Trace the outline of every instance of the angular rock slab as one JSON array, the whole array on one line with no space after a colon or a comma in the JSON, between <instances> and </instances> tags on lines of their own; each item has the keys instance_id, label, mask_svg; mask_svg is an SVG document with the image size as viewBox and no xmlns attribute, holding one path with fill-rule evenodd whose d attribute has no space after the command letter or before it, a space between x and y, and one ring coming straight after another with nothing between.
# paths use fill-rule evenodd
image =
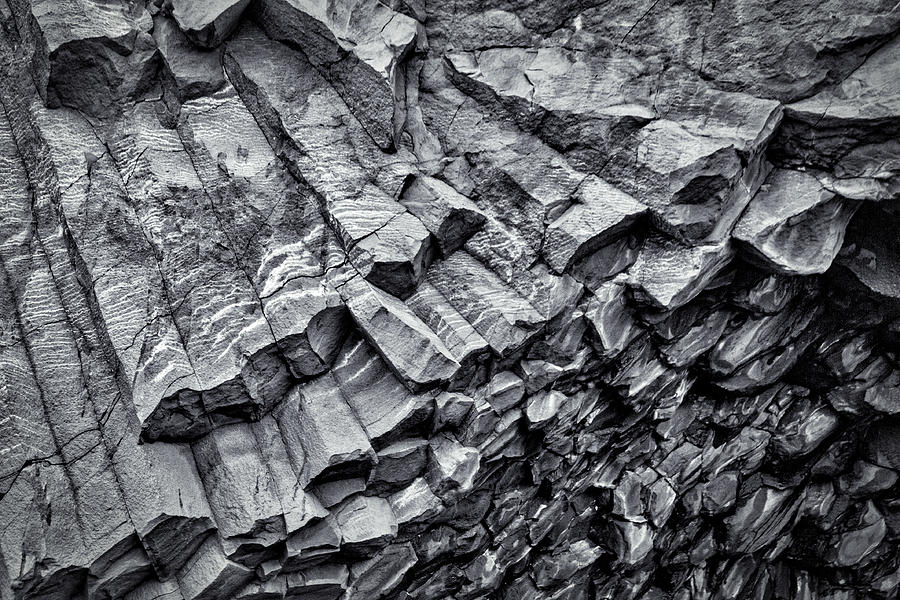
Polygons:
<instances>
[{"instance_id":1,"label":"angular rock slab","mask_svg":"<svg viewBox=\"0 0 900 600\"><path fill-rule=\"evenodd\" d=\"M403 93L405 85L401 62L417 47L420 26L414 19L392 10L386 5L374 0L341 0L325 3L314 0L264 0L260 5L258 20L269 36L280 41L288 42L302 48L312 64L332 83L375 142L384 150L392 150L403 121Z\"/></svg>"},{"instance_id":2,"label":"angular rock slab","mask_svg":"<svg viewBox=\"0 0 900 600\"><path fill-rule=\"evenodd\" d=\"M782 118L778 102L757 99L749 95L712 90L692 74L676 70L665 72L659 59L644 60L619 52L597 53L554 47L537 48L498 48L448 55L447 62L454 82L483 101L499 100L522 126L533 131L562 152L573 149L570 154L578 167L598 174L649 206L660 227L672 234L693 240L720 239L740 213L748 198L745 189L755 190L764 176L763 149Z\"/></svg>"},{"instance_id":3,"label":"angular rock slab","mask_svg":"<svg viewBox=\"0 0 900 600\"><path fill-rule=\"evenodd\" d=\"M434 254L430 234L422 223L373 181L373 173L384 173L387 182L399 188L409 170L383 153L366 137L358 120L347 115L349 108L330 84L317 72L303 55L269 38L259 29L244 23L228 44L225 55L226 71L246 104L251 107L267 137L295 176L310 186L318 199L323 213L356 267L368 279L391 294L404 298L410 295L432 259Z\"/></svg>"},{"instance_id":4,"label":"angular rock slab","mask_svg":"<svg viewBox=\"0 0 900 600\"><path fill-rule=\"evenodd\" d=\"M845 229L856 209L856 202L840 199L824 188L817 178L808 173L778 169L771 173L734 228L733 237L768 269L789 275L809 275L826 272L843 244Z\"/></svg>"},{"instance_id":5,"label":"angular rock slab","mask_svg":"<svg viewBox=\"0 0 900 600\"><path fill-rule=\"evenodd\" d=\"M435 238L442 256L446 257L461 247L471 235L479 229L486 219L474 203L444 182L434 178L425 176L418 176L410 179L400 196L399 201L422 222Z\"/></svg>"},{"instance_id":6,"label":"angular rock slab","mask_svg":"<svg viewBox=\"0 0 900 600\"><path fill-rule=\"evenodd\" d=\"M375 453L370 444L369 439L331 374L326 374L308 383L294 388L284 402L276 411L275 415L298 479L304 486L310 482L335 480L350 476L368 476L375 461Z\"/></svg>"},{"instance_id":7,"label":"angular rock slab","mask_svg":"<svg viewBox=\"0 0 900 600\"><path fill-rule=\"evenodd\" d=\"M180 28L193 43L203 48L214 48L220 45L235 29L243 12L249 4L251 0L171 0L172 8L172 15Z\"/></svg>"},{"instance_id":8,"label":"angular rock slab","mask_svg":"<svg viewBox=\"0 0 900 600\"><path fill-rule=\"evenodd\" d=\"M880 209L875 205L863 205L848 227L844 246L834 263L848 269L854 278L878 297L900 299L900 265L897 261L900 256L896 242L896 229L900 224L900 218Z\"/></svg>"},{"instance_id":9,"label":"angular rock slab","mask_svg":"<svg viewBox=\"0 0 900 600\"><path fill-rule=\"evenodd\" d=\"M355 321L363 334L391 367L400 379L414 392L451 379L459 368L449 351L435 334L401 301L367 283L358 276L338 287Z\"/></svg>"},{"instance_id":10,"label":"angular rock slab","mask_svg":"<svg viewBox=\"0 0 900 600\"><path fill-rule=\"evenodd\" d=\"M210 94L224 85L225 79L221 63L222 50L205 50L194 47L172 18L157 16L154 20L153 35L160 52L163 63L174 81L179 99L183 101Z\"/></svg>"},{"instance_id":11,"label":"angular rock slab","mask_svg":"<svg viewBox=\"0 0 900 600\"><path fill-rule=\"evenodd\" d=\"M26 27L34 43L33 71L39 93L49 107L71 106L97 118L113 116L120 102L136 99L150 89L154 72L157 67L155 59L156 45L150 33L153 23L149 13L141 5L95 0L31 0L13 4L24 33Z\"/></svg>"},{"instance_id":12,"label":"angular rock slab","mask_svg":"<svg viewBox=\"0 0 900 600\"><path fill-rule=\"evenodd\" d=\"M558 273L566 271L572 263L612 241L627 230L646 210L645 206L631 197L596 177L590 175L582 184L575 197L577 201L547 227L542 248L542 252L549 265Z\"/></svg>"},{"instance_id":13,"label":"angular rock slab","mask_svg":"<svg viewBox=\"0 0 900 600\"><path fill-rule=\"evenodd\" d=\"M900 84L898 80L900 57L900 40L895 38L874 52L858 68L837 84L811 97L786 106L785 125L776 144L776 152L789 162L811 165L820 168L833 168L855 147L868 146L873 150L871 158L873 166L877 167L879 162L890 157L890 146L878 146L894 139L900 129Z\"/></svg>"},{"instance_id":14,"label":"angular rock slab","mask_svg":"<svg viewBox=\"0 0 900 600\"><path fill-rule=\"evenodd\" d=\"M685 304L698 295L706 286L730 261L734 252L729 240L717 244L688 247L673 240L659 235L648 238L629 274L628 283L633 288L638 299L657 309L671 310Z\"/></svg>"}]
</instances>

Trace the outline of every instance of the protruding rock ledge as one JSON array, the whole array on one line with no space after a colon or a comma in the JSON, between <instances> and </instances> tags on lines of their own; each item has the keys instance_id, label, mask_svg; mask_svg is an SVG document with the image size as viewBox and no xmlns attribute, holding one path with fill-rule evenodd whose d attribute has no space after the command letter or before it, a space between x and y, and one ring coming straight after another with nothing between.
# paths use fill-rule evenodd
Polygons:
<instances>
[{"instance_id":1,"label":"protruding rock ledge","mask_svg":"<svg viewBox=\"0 0 900 600\"><path fill-rule=\"evenodd\" d=\"M401 64L409 53L415 50L422 35L419 22L377 1L341 0L325 3L314 0L263 0L259 5L258 20L269 36L302 49L310 61L333 85L375 142L384 150L393 150L403 121L405 82Z\"/></svg>"},{"instance_id":2,"label":"protruding rock ledge","mask_svg":"<svg viewBox=\"0 0 900 600\"><path fill-rule=\"evenodd\" d=\"M825 189L816 177L807 173L779 169L772 172L735 227L732 237L749 251L751 257L757 259L767 268L789 275L808 275L826 272L843 244L845 230L858 205L854 201L842 199Z\"/></svg>"}]
</instances>

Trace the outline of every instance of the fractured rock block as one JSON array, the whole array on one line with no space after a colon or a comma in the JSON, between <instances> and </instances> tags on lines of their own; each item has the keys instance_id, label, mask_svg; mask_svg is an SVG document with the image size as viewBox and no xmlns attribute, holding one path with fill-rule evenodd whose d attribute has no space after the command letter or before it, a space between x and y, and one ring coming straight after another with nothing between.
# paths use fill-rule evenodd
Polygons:
<instances>
[{"instance_id":1,"label":"fractured rock block","mask_svg":"<svg viewBox=\"0 0 900 600\"><path fill-rule=\"evenodd\" d=\"M630 272L628 281L639 300L657 309L671 310L685 304L698 295L728 263L734 254L730 242L726 241L711 245L704 245L689 247L661 236L653 236L646 242Z\"/></svg>"},{"instance_id":2,"label":"fractured rock block","mask_svg":"<svg viewBox=\"0 0 900 600\"><path fill-rule=\"evenodd\" d=\"M171 0L173 18L181 29L194 44L204 48L214 48L220 45L236 27L243 12L251 0Z\"/></svg>"},{"instance_id":3,"label":"fractured rock block","mask_svg":"<svg viewBox=\"0 0 900 600\"><path fill-rule=\"evenodd\" d=\"M357 600L381 598L391 593L401 582L405 576L417 562L417 557L411 543L391 545L369 560L354 564L351 568L352 583L347 592L347 600Z\"/></svg>"},{"instance_id":4,"label":"fractured rock block","mask_svg":"<svg viewBox=\"0 0 900 600\"><path fill-rule=\"evenodd\" d=\"M481 456L477 449L460 444L456 439L445 433L436 436L429 441L431 452L426 478L430 488L441 498L463 494L471 490L480 465Z\"/></svg>"},{"instance_id":5,"label":"fractured rock block","mask_svg":"<svg viewBox=\"0 0 900 600\"><path fill-rule=\"evenodd\" d=\"M153 568L147 554L137 541L136 535L133 540L129 540L108 552L98 560L93 563L88 573L88 593L91 597L104 598L117 598L132 590L143 580L153 573Z\"/></svg>"},{"instance_id":6,"label":"fractured rock block","mask_svg":"<svg viewBox=\"0 0 900 600\"><path fill-rule=\"evenodd\" d=\"M213 512L209 505L204 487L189 444L156 443L144 445L143 449L148 461L150 471L160 483L155 495L159 497L154 511L145 516L139 513L134 516L141 541L158 573L165 576L180 568L194 552L206 533L210 532L215 526Z\"/></svg>"},{"instance_id":7,"label":"fractured rock block","mask_svg":"<svg viewBox=\"0 0 900 600\"><path fill-rule=\"evenodd\" d=\"M270 414L259 421L249 425L260 455L269 472L274 493L281 507L286 534L290 535L328 514L315 496L307 491L301 484L303 473L295 468L277 420Z\"/></svg>"},{"instance_id":8,"label":"fractured rock block","mask_svg":"<svg viewBox=\"0 0 900 600\"><path fill-rule=\"evenodd\" d=\"M369 439L331 374L326 374L308 383L293 389L275 414L297 476L304 487L308 482L340 479L347 476L367 476L375 462L375 454L370 444Z\"/></svg>"},{"instance_id":9,"label":"fractured rock block","mask_svg":"<svg viewBox=\"0 0 900 600\"><path fill-rule=\"evenodd\" d=\"M659 62L613 52L605 55L554 47L535 48L492 48L474 53L449 54L447 61L455 82L478 98L498 99L522 126L537 133L562 151L573 147L577 165L604 177L647 204L657 223L669 233L685 239L721 239L749 199L744 189L756 190L764 173L762 150L782 118L778 102L756 99L748 95L711 90L687 73L662 74Z\"/></svg>"},{"instance_id":10,"label":"fractured rock block","mask_svg":"<svg viewBox=\"0 0 900 600\"><path fill-rule=\"evenodd\" d=\"M194 444L193 448L198 467L226 551L231 558L238 561L246 560L247 556L286 537L284 512L273 477L259 450L255 436L248 424L234 424L217 429Z\"/></svg>"},{"instance_id":11,"label":"fractured rock block","mask_svg":"<svg viewBox=\"0 0 900 600\"><path fill-rule=\"evenodd\" d=\"M372 173L393 172L396 162L389 161L377 147L361 138L361 123L347 115L348 109L341 98L301 54L268 38L257 28L245 23L228 44L225 56L226 71L246 103L251 106L272 144L287 162L292 172L313 188L330 225L337 232L353 263L370 281L401 298L410 295L432 257L431 236L423 224L390 195L373 182ZM296 103L299 96L307 96L308 102Z\"/></svg>"},{"instance_id":12,"label":"fractured rock block","mask_svg":"<svg viewBox=\"0 0 900 600\"><path fill-rule=\"evenodd\" d=\"M626 287L623 282L613 281L601 285L589 299L586 306L585 315L600 343L603 354L610 357L615 357L626 349L628 345L638 337L642 331L628 305L626 295Z\"/></svg>"},{"instance_id":13,"label":"fractured rock block","mask_svg":"<svg viewBox=\"0 0 900 600\"><path fill-rule=\"evenodd\" d=\"M341 534L336 519L330 514L324 518L308 525L288 538L285 545L285 554L282 565L281 573L288 573L296 571L308 566L317 564L328 560L340 550Z\"/></svg>"},{"instance_id":14,"label":"fractured rock block","mask_svg":"<svg viewBox=\"0 0 900 600\"><path fill-rule=\"evenodd\" d=\"M346 566L342 564L329 564L310 567L298 572L289 574L284 577L286 581L286 593L285 598L315 600L336 600L341 597L347 588L349 572Z\"/></svg>"},{"instance_id":15,"label":"fractured rock block","mask_svg":"<svg viewBox=\"0 0 900 600\"><path fill-rule=\"evenodd\" d=\"M473 202L444 182L434 178L425 176L412 177L404 188L398 201L422 222L435 238L442 256L448 256L461 247L473 233L482 226L486 218Z\"/></svg>"},{"instance_id":16,"label":"fractured rock block","mask_svg":"<svg viewBox=\"0 0 900 600\"><path fill-rule=\"evenodd\" d=\"M407 306L434 332L461 367L457 373L457 379L463 378L477 368L479 362L489 351L488 343L449 301L429 281L423 281L406 301Z\"/></svg>"},{"instance_id":17,"label":"fractured rock block","mask_svg":"<svg viewBox=\"0 0 900 600\"><path fill-rule=\"evenodd\" d=\"M159 15L154 20L153 35L160 52L163 63L173 79L179 99L183 101L213 93L226 83L221 62L222 50L205 50L195 48L173 20Z\"/></svg>"},{"instance_id":18,"label":"fractured rock block","mask_svg":"<svg viewBox=\"0 0 900 600\"><path fill-rule=\"evenodd\" d=\"M807 455L818 447L837 429L839 422L838 415L825 403L816 403L808 399L798 399L782 416L770 443L772 450L781 456L789 458L801 457Z\"/></svg>"},{"instance_id":19,"label":"fractured rock block","mask_svg":"<svg viewBox=\"0 0 900 600\"><path fill-rule=\"evenodd\" d=\"M863 205L848 227L844 247L834 262L847 269L852 275L857 280L877 297L900 299L900 286L898 276L898 247L893 241L893 234L900 219L896 216L880 209L873 205Z\"/></svg>"},{"instance_id":20,"label":"fractured rock block","mask_svg":"<svg viewBox=\"0 0 900 600\"><path fill-rule=\"evenodd\" d=\"M763 548L777 540L793 518L798 505L791 498L791 490L779 490L764 486L740 501L734 514L725 519L728 548L735 552L752 552Z\"/></svg>"},{"instance_id":21,"label":"fractured rock block","mask_svg":"<svg viewBox=\"0 0 900 600\"><path fill-rule=\"evenodd\" d=\"M396 492L388 497L391 508L402 531L416 530L424 528L432 520L441 513L444 507L443 503L433 492L424 478L419 477L402 490Z\"/></svg>"},{"instance_id":22,"label":"fractured rock block","mask_svg":"<svg viewBox=\"0 0 900 600\"><path fill-rule=\"evenodd\" d=\"M868 146L865 170L854 174L875 181L884 177L884 169L893 152L892 145L883 143L895 138L900 127L900 90L896 79L897 61L900 54L900 41L893 39L866 58L858 68L832 86L812 96L785 107L785 124L775 144L776 154L790 164L803 164L821 168L840 167L840 163L857 147Z\"/></svg>"},{"instance_id":23,"label":"fractured rock block","mask_svg":"<svg viewBox=\"0 0 900 600\"><path fill-rule=\"evenodd\" d=\"M414 392L451 379L459 366L441 341L403 302L372 286L357 277L343 284L339 289L360 330L402 381Z\"/></svg>"},{"instance_id":24,"label":"fractured rock block","mask_svg":"<svg viewBox=\"0 0 900 600\"><path fill-rule=\"evenodd\" d=\"M408 297L414 290L432 260L431 236L421 222L410 213L402 212L391 218L382 226L374 230L356 243L351 251L354 264L370 282L390 293L402 298Z\"/></svg>"},{"instance_id":25,"label":"fractured rock block","mask_svg":"<svg viewBox=\"0 0 900 600\"><path fill-rule=\"evenodd\" d=\"M335 517L341 532L342 541L341 546L343 551L355 556L370 556L385 546L396 537L398 530L398 525L390 504L387 500L379 497L357 496L341 504L335 511Z\"/></svg>"},{"instance_id":26,"label":"fractured rock block","mask_svg":"<svg viewBox=\"0 0 900 600\"><path fill-rule=\"evenodd\" d=\"M403 488L419 476L423 471L427 462L428 450L428 442L423 439L409 439L393 443L378 451L378 462L368 482L368 489L378 492L382 489L392 489Z\"/></svg>"},{"instance_id":27,"label":"fractured rock block","mask_svg":"<svg viewBox=\"0 0 900 600\"><path fill-rule=\"evenodd\" d=\"M347 403L374 444L379 447L412 433L423 430L430 420L433 410L433 392L420 394L411 393L366 341L352 334L347 340L336 360L333 375Z\"/></svg>"},{"instance_id":28,"label":"fractured rock block","mask_svg":"<svg viewBox=\"0 0 900 600\"><path fill-rule=\"evenodd\" d=\"M617 236L622 234L646 211L646 207L629 196L594 176L589 176L581 185L576 196L576 203L548 226L545 236L542 251L548 263L556 272L561 273L567 270L573 262L612 242Z\"/></svg>"},{"instance_id":29,"label":"fractured rock block","mask_svg":"<svg viewBox=\"0 0 900 600\"><path fill-rule=\"evenodd\" d=\"M218 540L217 536L211 536L200 547L190 560L177 574L177 579L180 590L185 600L211 600L236 591L241 587L252 577L253 573L250 569L227 559Z\"/></svg>"},{"instance_id":30,"label":"fractured rock block","mask_svg":"<svg viewBox=\"0 0 900 600\"><path fill-rule=\"evenodd\" d=\"M261 2L257 18L270 37L301 47L312 63L332 83L375 142L384 150L393 149L402 121L402 96L405 86L402 64L408 54L416 49L420 26L414 19L394 11L380 2L365 0L342 0L325 4L312 0L266 0Z\"/></svg>"},{"instance_id":31,"label":"fractured rock block","mask_svg":"<svg viewBox=\"0 0 900 600\"><path fill-rule=\"evenodd\" d=\"M845 229L856 209L855 203L837 198L810 174L779 169L772 172L734 228L733 237L766 267L790 275L808 275L827 271L842 245Z\"/></svg>"},{"instance_id":32,"label":"fractured rock block","mask_svg":"<svg viewBox=\"0 0 900 600\"><path fill-rule=\"evenodd\" d=\"M150 90L156 67L156 45L150 33L153 23L149 13L141 5L95 0L30 0L13 4L20 12L16 15L24 30L29 30L34 42L33 70L38 90L48 107L70 106L96 117L111 117L123 102L136 100Z\"/></svg>"},{"instance_id":33,"label":"fractured rock block","mask_svg":"<svg viewBox=\"0 0 900 600\"><path fill-rule=\"evenodd\" d=\"M495 275L467 253L457 252L431 269L426 278L460 313L491 346L493 350L502 356L510 354L523 345L545 321L533 306L506 285Z\"/></svg>"}]
</instances>

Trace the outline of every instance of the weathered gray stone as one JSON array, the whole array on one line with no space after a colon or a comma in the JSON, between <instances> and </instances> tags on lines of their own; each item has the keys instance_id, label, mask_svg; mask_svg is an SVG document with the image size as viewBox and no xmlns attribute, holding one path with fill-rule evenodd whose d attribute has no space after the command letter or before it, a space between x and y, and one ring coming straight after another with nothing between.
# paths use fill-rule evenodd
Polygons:
<instances>
[{"instance_id":1,"label":"weathered gray stone","mask_svg":"<svg viewBox=\"0 0 900 600\"><path fill-rule=\"evenodd\" d=\"M412 178L401 193L399 200L411 213L417 217L435 238L442 256L448 256L461 247L476 230L487 220L474 203L444 182L434 178L422 176Z\"/></svg>"},{"instance_id":2,"label":"weathered gray stone","mask_svg":"<svg viewBox=\"0 0 900 600\"><path fill-rule=\"evenodd\" d=\"M443 503L432 491L424 478L419 477L403 489L391 495L388 499L392 510L400 527L408 529L417 525L425 525L442 511Z\"/></svg>"},{"instance_id":3,"label":"weathered gray stone","mask_svg":"<svg viewBox=\"0 0 900 600\"><path fill-rule=\"evenodd\" d=\"M808 399L798 399L781 418L776 431L771 441L771 447L775 452L784 457L791 458L802 457L813 451L832 433L837 429L839 422L837 414L826 404L818 404Z\"/></svg>"},{"instance_id":4,"label":"weathered gray stone","mask_svg":"<svg viewBox=\"0 0 900 600\"><path fill-rule=\"evenodd\" d=\"M575 197L576 202L554 221L548 225L542 249L543 254L549 265L557 272L566 271L574 261L584 257L602 246L606 245L623 233L645 212L646 207L628 195L596 177L590 176L583 181Z\"/></svg>"},{"instance_id":5,"label":"weathered gray stone","mask_svg":"<svg viewBox=\"0 0 900 600\"><path fill-rule=\"evenodd\" d=\"M364 0L223 0L124 3L117 0L0 1L0 502L0 598L20 600L350 599L669 600L890 598L897 585L900 347L897 237L900 189L895 36L900 17L892 0L805 3L587 2Z\"/></svg>"},{"instance_id":6,"label":"weathered gray stone","mask_svg":"<svg viewBox=\"0 0 900 600\"><path fill-rule=\"evenodd\" d=\"M647 241L629 272L628 283L634 288L636 297L641 301L657 309L671 310L687 303L701 292L729 262L733 254L733 248L729 242L689 247L661 236L654 236Z\"/></svg>"},{"instance_id":7,"label":"weathered gray stone","mask_svg":"<svg viewBox=\"0 0 900 600\"><path fill-rule=\"evenodd\" d=\"M91 0L69 0L62 2L39 0L11 4L21 25L21 34L32 38L34 55L31 67L37 90L49 107L70 106L96 117L112 117L123 103L136 100L151 90L156 66L156 46L150 33L153 23L150 14L142 6Z\"/></svg>"},{"instance_id":8,"label":"weathered gray stone","mask_svg":"<svg viewBox=\"0 0 900 600\"><path fill-rule=\"evenodd\" d=\"M405 83L402 62L416 46L419 26L414 19L394 11L382 3L345 0L326 5L310 0L266 0L260 4L259 20L270 37L303 47L311 63L329 79L378 145L386 150L393 148L402 122L402 96Z\"/></svg>"},{"instance_id":9,"label":"weathered gray stone","mask_svg":"<svg viewBox=\"0 0 900 600\"><path fill-rule=\"evenodd\" d=\"M200 547L190 560L177 574L177 579L180 590L185 600L212 600L222 594L228 594L237 590L252 577L252 570L227 559L216 536L211 536Z\"/></svg>"},{"instance_id":10,"label":"weathered gray stone","mask_svg":"<svg viewBox=\"0 0 900 600\"><path fill-rule=\"evenodd\" d=\"M465 493L471 490L480 462L480 453L474 448L464 446L448 434L444 433L436 436L430 441L430 459L426 477L430 487L437 495L443 498L452 493L456 495Z\"/></svg>"},{"instance_id":11,"label":"weathered gray stone","mask_svg":"<svg viewBox=\"0 0 900 600\"><path fill-rule=\"evenodd\" d=\"M195 48L173 20L158 15L154 20L153 36L163 61L174 82L179 99L183 101L213 93L226 83L221 62L222 50L205 50Z\"/></svg>"},{"instance_id":12,"label":"weathered gray stone","mask_svg":"<svg viewBox=\"0 0 900 600\"><path fill-rule=\"evenodd\" d=\"M735 552L751 552L764 548L777 541L793 519L797 506L792 500L791 490L778 490L764 485L747 497L740 500L733 515L725 518L728 538L728 548Z\"/></svg>"},{"instance_id":13,"label":"weathered gray stone","mask_svg":"<svg viewBox=\"0 0 900 600\"><path fill-rule=\"evenodd\" d=\"M402 381L414 392L451 379L459 366L441 340L401 301L367 283L359 277L355 277L339 288L356 323L368 340Z\"/></svg>"},{"instance_id":14,"label":"weathered gray stone","mask_svg":"<svg viewBox=\"0 0 900 600\"><path fill-rule=\"evenodd\" d=\"M293 389L278 410L276 416L281 433L287 445L294 468L302 485L315 480L325 481L348 475L368 475L375 460L375 453L370 444L369 439L331 375L326 375L318 379Z\"/></svg>"},{"instance_id":15,"label":"weathered gray stone","mask_svg":"<svg viewBox=\"0 0 900 600\"><path fill-rule=\"evenodd\" d=\"M286 541L285 548L286 549L281 571L284 573L293 572L311 564L316 564L328 560L339 551L341 542L341 533L336 520L331 514L324 518L311 524L290 536Z\"/></svg>"},{"instance_id":16,"label":"weathered gray stone","mask_svg":"<svg viewBox=\"0 0 900 600\"><path fill-rule=\"evenodd\" d=\"M807 275L826 272L842 245L845 229L856 208L854 202L838 198L831 192L827 191L815 177L807 173L778 169L771 173L735 227L733 235L748 250L753 258L759 258L766 267L791 275Z\"/></svg>"},{"instance_id":17,"label":"weathered gray stone","mask_svg":"<svg viewBox=\"0 0 900 600\"><path fill-rule=\"evenodd\" d=\"M202 0L198 1L178 0L170 0L172 7L172 16L191 41L197 45L206 48L214 48L220 45L237 26L242 13L249 4L249 0Z\"/></svg>"},{"instance_id":18,"label":"weathered gray stone","mask_svg":"<svg viewBox=\"0 0 900 600\"><path fill-rule=\"evenodd\" d=\"M414 394L409 391L366 341L354 335L348 338L335 362L333 374L348 405L372 442L379 446L404 437L411 433L425 428L432 418L433 410L433 393Z\"/></svg>"},{"instance_id":19,"label":"weathered gray stone","mask_svg":"<svg viewBox=\"0 0 900 600\"><path fill-rule=\"evenodd\" d=\"M391 593L401 582L406 574L417 563L417 556L410 543L399 545L393 545L387 548L377 555L366 561L354 564L351 569L352 583L348 589L346 598L351 599L375 599L383 597Z\"/></svg>"},{"instance_id":20,"label":"weathered gray stone","mask_svg":"<svg viewBox=\"0 0 900 600\"><path fill-rule=\"evenodd\" d=\"M383 498L362 496L356 496L341 504L335 511L335 518L340 529L342 541L341 546L342 550L353 554L366 556L371 555L388 544L396 537L398 530L398 524L389 502Z\"/></svg>"}]
</instances>

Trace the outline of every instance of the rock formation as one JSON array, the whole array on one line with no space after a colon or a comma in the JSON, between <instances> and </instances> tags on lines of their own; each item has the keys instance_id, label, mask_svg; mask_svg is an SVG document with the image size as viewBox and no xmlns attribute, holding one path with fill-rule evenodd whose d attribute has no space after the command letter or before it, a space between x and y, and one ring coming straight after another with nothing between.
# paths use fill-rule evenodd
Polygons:
<instances>
[{"instance_id":1,"label":"rock formation","mask_svg":"<svg viewBox=\"0 0 900 600\"><path fill-rule=\"evenodd\" d=\"M595 600L891 600L900 590L900 11L895 1L624 0L0 0L0 600Z\"/></svg>"}]
</instances>

